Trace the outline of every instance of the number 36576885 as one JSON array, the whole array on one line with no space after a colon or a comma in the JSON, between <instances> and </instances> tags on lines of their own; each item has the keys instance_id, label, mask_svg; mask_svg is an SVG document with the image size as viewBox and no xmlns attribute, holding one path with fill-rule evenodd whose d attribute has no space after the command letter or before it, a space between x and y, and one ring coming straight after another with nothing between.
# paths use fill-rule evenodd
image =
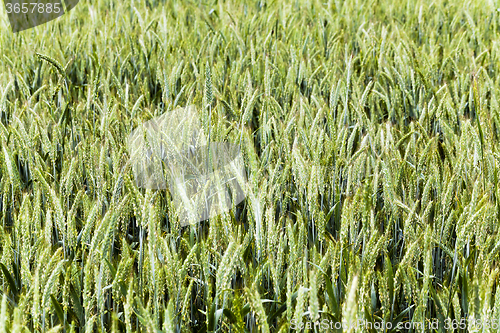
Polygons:
<instances>
[{"instance_id":1,"label":"number 36576885","mask_svg":"<svg viewBox=\"0 0 500 333\"><path fill-rule=\"evenodd\" d=\"M41 13L39 14L46 13L60 13L62 9L60 3L21 3L23 4L17 3L6 3L6 9L8 14L13 13Z\"/></svg>"}]
</instances>

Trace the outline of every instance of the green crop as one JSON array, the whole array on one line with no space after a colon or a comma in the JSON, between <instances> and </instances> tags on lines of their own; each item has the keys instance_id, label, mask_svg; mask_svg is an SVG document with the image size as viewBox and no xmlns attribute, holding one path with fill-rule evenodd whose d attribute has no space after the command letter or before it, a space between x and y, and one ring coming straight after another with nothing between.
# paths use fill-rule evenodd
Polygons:
<instances>
[{"instance_id":1,"label":"green crop","mask_svg":"<svg viewBox=\"0 0 500 333\"><path fill-rule=\"evenodd\" d=\"M432 332L419 324L439 326L438 332L468 332L478 328L478 320L489 325L484 331L496 331L500 317L499 263L500 189L498 185L500 161L500 13L494 1L316 1L232 1L82 0L76 8L55 21L13 35L4 12L0 24L0 265L0 332L287 332L303 325L308 332L325 331L312 323L361 321L392 324L385 332ZM191 226L181 226L169 191L137 188L129 161L127 138L138 125L166 112L194 104L210 141L240 144L247 174L246 199L229 212ZM352 327L343 331L384 332L370 327ZM467 317L466 327L451 327ZM398 329L398 325L414 326L414 330Z\"/></svg>"}]
</instances>

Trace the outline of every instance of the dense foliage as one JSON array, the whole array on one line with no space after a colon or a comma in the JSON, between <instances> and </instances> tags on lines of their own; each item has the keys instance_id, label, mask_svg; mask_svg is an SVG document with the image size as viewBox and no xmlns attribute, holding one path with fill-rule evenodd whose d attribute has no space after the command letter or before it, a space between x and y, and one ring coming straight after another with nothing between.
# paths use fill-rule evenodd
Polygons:
<instances>
[{"instance_id":1,"label":"dense foliage","mask_svg":"<svg viewBox=\"0 0 500 333\"><path fill-rule=\"evenodd\" d=\"M500 14L493 1L304 1L229 1L84 0L60 19L18 34L11 33L5 13L0 24L0 171L0 278L1 284L0 331L116 332L287 331L315 321L347 322L360 319L371 322L412 323L438 322L443 332L448 322L468 317L468 331L474 331L474 320L491 321L500 317L499 259L500 145ZM138 189L128 162L127 137L141 123L170 110L193 104L198 108L203 125L215 141L241 143L248 179L247 198L229 213L183 228L172 211L170 191Z\"/></svg>"}]
</instances>

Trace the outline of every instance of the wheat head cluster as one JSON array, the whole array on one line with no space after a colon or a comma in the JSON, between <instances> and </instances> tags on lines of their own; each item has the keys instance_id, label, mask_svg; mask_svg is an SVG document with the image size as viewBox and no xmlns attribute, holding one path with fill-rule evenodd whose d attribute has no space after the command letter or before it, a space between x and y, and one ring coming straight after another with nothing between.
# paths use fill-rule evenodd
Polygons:
<instances>
[{"instance_id":1,"label":"wheat head cluster","mask_svg":"<svg viewBox=\"0 0 500 333\"><path fill-rule=\"evenodd\" d=\"M244 1L184 0L81 0L77 7L57 20L13 35L4 14L0 18L0 332L286 332L295 331L320 332L311 322L365 321L390 323L396 333L398 324L439 322L441 332L496 332L500 315L499 237L500 197L499 181L500 145L500 5L497 1L341 0ZM188 105L196 106L201 126L210 141L238 144L245 167L245 198L223 213L192 224L183 224L168 187L154 190L136 185L126 138L142 123ZM352 326L344 332L377 332L374 328ZM446 327L447 323L467 318L466 327ZM398 331L428 332L425 325ZM328 326L327 331L340 332L344 330Z\"/></svg>"}]
</instances>

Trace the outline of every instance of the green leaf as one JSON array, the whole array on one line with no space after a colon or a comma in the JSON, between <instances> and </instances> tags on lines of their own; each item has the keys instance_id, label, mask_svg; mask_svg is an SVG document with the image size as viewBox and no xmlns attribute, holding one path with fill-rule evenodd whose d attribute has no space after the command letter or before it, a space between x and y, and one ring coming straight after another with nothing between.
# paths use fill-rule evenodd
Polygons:
<instances>
[{"instance_id":1,"label":"green leaf","mask_svg":"<svg viewBox=\"0 0 500 333\"><path fill-rule=\"evenodd\" d=\"M3 263L0 263L0 267L9 285L10 289L14 296L14 300L17 304L18 300L19 290L14 279L12 277L8 270Z\"/></svg>"},{"instance_id":2,"label":"green leaf","mask_svg":"<svg viewBox=\"0 0 500 333\"><path fill-rule=\"evenodd\" d=\"M64 323L64 313L61 305L53 295L52 293L50 296L53 307L54 306L56 314L61 324Z\"/></svg>"},{"instance_id":3,"label":"green leaf","mask_svg":"<svg viewBox=\"0 0 500 333\"><path fill-rule=\"evenodd\" d=\"M225 308L224 310L223 308L223 314L227 317L231 324L235 324L237 322L237 318L236 317L230 309Z\"/></svg>"},{"instance_id":4,"label":"green leaf","mask_svg":"<svg viewBox=\"0 0 500 333\"><path fill-rule=\"evenodd\" d=\"M84 322L84 310L82 306L80 301L80 297L76 292L72 283L70 283L70 296L73 304L76 309L76 315L80 324Z\"/></svg>"},{"instance_id":5,"label":"green leaf","mask_svg":"<svg viewBox=\"0 0 500 333\"><path fill-rule=\"evenodd\" d=\"M402 321L407 314L415 305L411 305L411 306L407 308L397 316L395 320L392 323L392 327L393 327L391 331L388 332L390 333L397 332L397 328L398 324Z\"/></svg>"},{"instance_id":6,"label":"green leaf","mask_svg":"<svg viewBox=\"0 0 500 333\"><path fill-rule=\"evenodd\" d=\"M207 328L208 332L213 332L215 329L216 319L215 321L216 304L216 300L215 297L210 308L210 310L207 316Z\"/></svg>"},{"instance_id":7,"label":"green leaf","mask_svg":"<svg viewBox=\"0 0 500 333\"><path fill-rule=\"evenodd\" d=\"M287 307L285 301L280 307L269 316L268 317L268 322L270 326L272 322L272 321L284 312L285 312ZM292 305L294 301L295 301L298 295L298 291L291 295Z\"/></svg>"}]
</instances>

